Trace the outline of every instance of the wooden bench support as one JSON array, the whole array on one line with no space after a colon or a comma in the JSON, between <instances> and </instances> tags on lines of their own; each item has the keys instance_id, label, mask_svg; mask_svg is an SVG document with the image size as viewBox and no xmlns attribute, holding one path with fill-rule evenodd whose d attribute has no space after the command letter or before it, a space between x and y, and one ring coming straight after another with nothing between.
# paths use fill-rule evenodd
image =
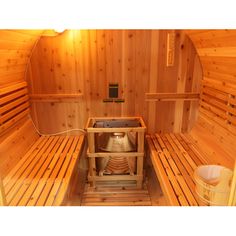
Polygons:
<instances>
[{"instance_id":1,"label":"wooden bench support","mask_svg":"<svg viewBox=\"0 0 236 236\"><path fill-rule=\"evenodd\" d=\"M198 165L206 164L205 159L198 154L194 149L189 142L185 141L181 134L176 134L170 133L172 134L158 135L160 134L150 135L146 136L152 163L157 176L160 182L161 187L168 203L175 206L193 206L204 205L198 197L195 191L195 183L193 179L193 173L195 169Z\"/></svg>"},{"instance_id":2,"label":"wooden bench support","mask_svg":"<svg viewBox=\"0 0 236 236\"><path fill-rule=\"evenodd\" d=\"M78 136L41 136L37 141L25 155L3 180L3 185L6 196L6 204L12 206L45 206L60 205L62 204L67 192L75 166L79 158L84 139L84 135Z\"/></svg>"},{"instance_id":3,"label":"wooden bench support","mask_svg":"<svg viewBox=\"0 0 236 236\"><path fill-rule=\"evenodd\" d=\"M0 176L0 206L5 206L6 204L6 200L5 193L3 185L2 179Z\"/></svg>"}]
</instances>

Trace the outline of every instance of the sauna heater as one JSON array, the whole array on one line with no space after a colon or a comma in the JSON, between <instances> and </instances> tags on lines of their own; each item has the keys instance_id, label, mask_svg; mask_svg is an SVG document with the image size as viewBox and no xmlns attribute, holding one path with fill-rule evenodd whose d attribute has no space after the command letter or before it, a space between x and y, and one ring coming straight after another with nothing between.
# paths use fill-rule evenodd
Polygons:
<instances>
[{"instance_id":1,"label":"sauna heater","mask_svg":"<svg viewBox=\"0 0 236 236\"><path fill-rule=\"evenodd\" d=\"M128 118L90 118L87 124L88 140L89 148L88 152L89 162L89 179L95 182L100 180L104 181L109 180L109 176L113 176L111 180L131 180L135 181L142 177L142 173L143 151L145 126L142 119L139 117L130 117Z\"/></svg>"}]
</instances>

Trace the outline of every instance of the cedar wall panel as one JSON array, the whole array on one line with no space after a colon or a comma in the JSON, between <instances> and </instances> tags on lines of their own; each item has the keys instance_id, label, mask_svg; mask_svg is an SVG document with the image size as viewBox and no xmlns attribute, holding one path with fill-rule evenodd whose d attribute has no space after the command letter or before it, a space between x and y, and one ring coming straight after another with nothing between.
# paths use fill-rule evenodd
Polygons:
<instances>
[{"instance_id":1,"label":"cedar wall panel","mask_svg":"<svg viewBox=\"0 0 236 236\"><path fill-rule=\"evenodd\" d=\"M42 32L42 30L0 30L0 85L1 87L7 84L25 80L25 73L29 58L33 47L35 43L36 43Z\"/></svg>"},{"instance_id":2,"label":"cedar wall panel","mask_svg":"<svg viewBox=\"0 0 236 236\"><path fill-rule=\"evenodd\" d=\"M25 81L25 74L27 67L30 55L33 47L39 38L43 30L0 30L0 90L2 91L8 87L16 84L20 82ZM18 118L16 122L14 117L11 117L11 124L9 128L0 133L0 177L4 177L13 166L20 160L32 143L38 139L38 135L35 131L26 113L26 115L19 120ZM0 93L1 103L3 103L4 95ZM0 128L2 124L0 121Z\"/></svg>"},{"instance_id":3,"label":"cedar wall panel","mask_svg":"<svg viewBox=\"0 0 236 236\"><path fill-rule=\"evenodd\" d=\"M206 31L190 31L186 32L193 42L199 55L203 70L203 78L201 82L201 98L199 110L199 116L198 121L192 132L193 136L198 134L198 137L202 136L202 139L206 139L206 141L210 142L209 136L201 130L208 130L218 141L220 146L224 148L233 159L235 159L236 149L236 30L208 30Z\"/></svg>"},{"instance_id":4,"label":"cedar wall panel","mask_svg":"<svg viewBox=\"0 0 236 236\"><path fill-rule=\"evenodd\" d=\"M189 38L181 31L176 31L175 54L175 62L173 67L166 67L166 49L167 33L173 31L161 30L67 30L61 35L54 37L42 37L33 52L27 74L27 79L31 95L54 94L83 94L72 101L63 98L56 102L44 99L40 102L32 99L32 116L41 132L50 133L65 130L71 128L84 128L88 116L142 116L147 124L149 132L168 132L173 131L177 132L189 130L196 119L198 102L194 101L145 102L145 93L170 92L200 92L199 83L201 76L201 67L195 50ZM125 103L103 103L103 99L108 97L108 83L119 83L119 97L125 99Z\"/></svg>"}]
</instances>

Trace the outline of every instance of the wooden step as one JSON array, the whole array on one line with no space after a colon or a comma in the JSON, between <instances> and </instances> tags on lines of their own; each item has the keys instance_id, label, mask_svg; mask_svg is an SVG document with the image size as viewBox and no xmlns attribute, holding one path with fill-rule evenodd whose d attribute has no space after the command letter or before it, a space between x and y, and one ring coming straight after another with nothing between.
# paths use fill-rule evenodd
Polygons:
<instances>
[{"instance_id":1,"label":"wooden step","mask_svg":"<svg viewBox=\"0 0 236 236\"><path fill-rule=\"evenodd\" d=\"M88 185L85 186L85 190L82 197L81 205L84 206L151 206L151 201L149 193L145 184L143 189L138 189L131 186L121 187L123 186L114 186L112 187L108 185L104 185L98 186L95 188Z\"/></svg>"}]
</instances>

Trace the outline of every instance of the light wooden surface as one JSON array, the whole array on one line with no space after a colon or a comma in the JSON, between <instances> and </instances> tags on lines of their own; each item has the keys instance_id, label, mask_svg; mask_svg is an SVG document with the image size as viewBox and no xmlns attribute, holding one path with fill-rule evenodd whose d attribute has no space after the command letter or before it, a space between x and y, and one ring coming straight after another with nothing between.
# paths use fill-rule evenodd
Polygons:
<instances>
[{"instance_id":1,"label":"light wooden surface","mask_svg":"<svg viewBox=\"0 0 236 236\"><path fill-rule=\"evenodd\" d=\"M33 52L27 76L31 96L39 94L58 94L63 95L82 93L84 96L75 101L63 100L55 102L47 100L33 102L31 113L39 129L43 132L50 133L76 127L83 128L88 117L93 116L143 116L150 132L158 131L185 131L191 128L196 118L197 107L198 101L170 101L162 103L145 102L145 93L155 93L159 92L170 93L199 92L198 84L201 77L201 68L194 48L188 37L181 31L176 31L174 66L166 67L166 54L167 34L173 31L165 30L68 30L58 36L54 37L42 37ZM119 83L119 97L125 99L125 103L103 103L103 99L108 97L108 83ZM47 113L47 119L44 118Z\"/></svg>"},{"instance_id":2,"label":"light wooden surface","mask_svg":"<svg viewBox=\"0 0 236 236\"><path fill-rule=\"evenodd\" d=\"M150 152L150 157L155 171L160 183L163 192L165 196L168 203L173 206L192 206L205 205L200 200L197 195L195 191L195 183L193 177L193 173L198 165L206 164L205 158L195 151L192 147L191 143L186 141L180 134L175 134L171 133L162 135L156 134L147 136L148 147Z\"/></svg>"},{"instance_id":3,"label":"light wooden surface","mask_svg":"<svg viewBox=\"0 0 236 236\"><path fill-rule=\"evenodd\" d=\"M27 89L27 83L25 82L20 82L18 83L14 83L7 85L9 86L0 87L0 135L5 131L9 129L10 127L15 125L20 120L25 117L29 114L29 101Z\"/></svg>"},{"instance_id":4,"label":"light wooden surface","mask_svg":"<svg viewBox=\"0 0 236 236\"><path fill-rule=\"evenodd\" d=\"M83 95L80 93L76 94L37 94L29 95L31 102L68 102L74 101L72 102L80 102L80 99Z\"/></svg>"},{"instance_id":5,"label":"light wooden surface","mask_svg":"<svg viewBox=\"0 0 236 236\"><path fill-rule=\"evenodd\" d=\"M9 173L3 180L3 184L6 196L7 205L12 206L44 206L60 205L62 204L67 192L75 166L79 158L82 147L83 146L84 136L70 136L40 137Z\"/></svg>"},{"instance_id":6,"label":"light wooden surface","mask_svg":"<svg viewBox=\"0 0 236 236\"><path fill-rule=\"evenodd\" d=\"M28 103L27 86L25 79L25 74L31 53L34 46L41 34L42 30L0 30L0 114L0 172L3 178L4 178L9 171L17 162L25 152L38 138L38 136L27 118L28 111L29 107Z\"/></svg>"},{"instance_id":7,"label":"light wooden surface","mask_svg":"<svg viewBox=\"0 0 236 236\"><path fill-rule=\"evenodd\" d=\"M169 101L182 100L197 100L201 97L198 96L201 94L197 93L146 93L146 101Z\"/></svg>"},{"instance_id":8,"label":"light wooden surface","mask_svg":"<svg viewBox=\"0 0 236 236\"><path fill-rule=\"evenodd\" d=\"M226 132L224 133L225 130L223 130L222 139L221 143L212 132L211 134L206 127L201 125L201 124L196 123L195 126L188 135L188 139L193 141L192 142L198 147L199 152L203 153L206 158L208 163L213 164L217 164L222 165L230 169L233 169L234 165L235 155L235 147L233 147L231 142L230 142L232 137L228 136ZM211 125L213 125L212 122ZM235 137L234 140L235 142Z\"/></svg>"},{"instance_id":9,"label":"light wooden surface","mask_svg":"<svg viewBox=\"0 0 236 236\"><path fill-rule=\"evenodd\" d=\"M228 206L236 206L236 163L235 161L233 176L231 183L231 188L229 197Z\"/></svg>"},{"instance_id":10,"label":"light wooden surface","mask_svg":"<svg viewBox=\"0 0 236 236\"><path fill-rule=\"evenodd\" d=\"M31 52L34 45L36 43L42 32L42 30L0 30L0 75L1 79L0 80L0 86L4 85L8 83L16 82L25 80L25 73Z\"/></svg>"},{"instance_id":11,"label":"light wooden surface","mask_svg":"<svg viewBox=\"0 0 236 236\"><path fill-rule=\"evenodd\" d=\"M78 171L78 180L73 184L70 196L65 203L65 205L70 206L167 206L166 202L160 187L157 180L150 175L149 176L151 169L145 169L148 176L145 180L142 190L136 188L136 183L133 181L116 181L100 182L97 187L90 187L89 184L86 184L87 175L87 171L83 169L79 168Z\"/></svg>"},{"instance_id":12,"label":"light wooden surface","mask_svg":"<svg viewBox=\"0 0 236 236\"><path fill-rule=\"evenodd\" d=\"M204 130L204 134L200 134L197 136L205 136L205 140L209 138L212 140L211 136L214 136L215 147L219 146L235 160L236 158L236 147L235 142L236 138L236 110L235 106L236 86L235 74L236 58L235 50L236 34L236 30L210 30L204 31L202 30L198 31L192 30L186 32L193 42L199 55L203 70L203 79L201 82L201 88L199 114L199 118L197 123L192 132L193 136L199 131L197 129ZM214 147L212 150L212 155L214 155ZM231 169L234 164L230 164Z\"/></svg>"},{"instance_id":13,"label":"light wooden surface","mask_svg":"<svg viewBox=\"0 0 236 236\"><path fill-rule=\"evenodd\" d=\"M151 201L150 196L148 190L146 186L141 190L135 189L131 186L129 186L127 181L127 187L125 183L119 187L118 187L116 183L113 187L111 182L109 187L109 185L101 185L94 189L88 185L86 186L83 194L82 197L81 205L84 206L151 206Z\"/></svg>"},{"instance_id":14,"label":"light wooden surface","mask_svg":"<svg viewBox=\"0 0 236 236\"><path fill-rule=\"evenodd\" d=\"M0 172L2 177L4 178L9 172L25 154L30 147L38 140L39 136L35 130L33 126L31 121L27 117L17 123L13 128L2 135L0 137Z\"/></svg>"},{"instance_id":15,"label":"light wooden surface","mask_svg":"<svg viewBox=\"0 0 236 236\"><path fill-rule=\"evenodd\" d=\"M0 206L6 206L6 197L4 188L2 178L0 175Z\"/></svg>"}]
</instances>

